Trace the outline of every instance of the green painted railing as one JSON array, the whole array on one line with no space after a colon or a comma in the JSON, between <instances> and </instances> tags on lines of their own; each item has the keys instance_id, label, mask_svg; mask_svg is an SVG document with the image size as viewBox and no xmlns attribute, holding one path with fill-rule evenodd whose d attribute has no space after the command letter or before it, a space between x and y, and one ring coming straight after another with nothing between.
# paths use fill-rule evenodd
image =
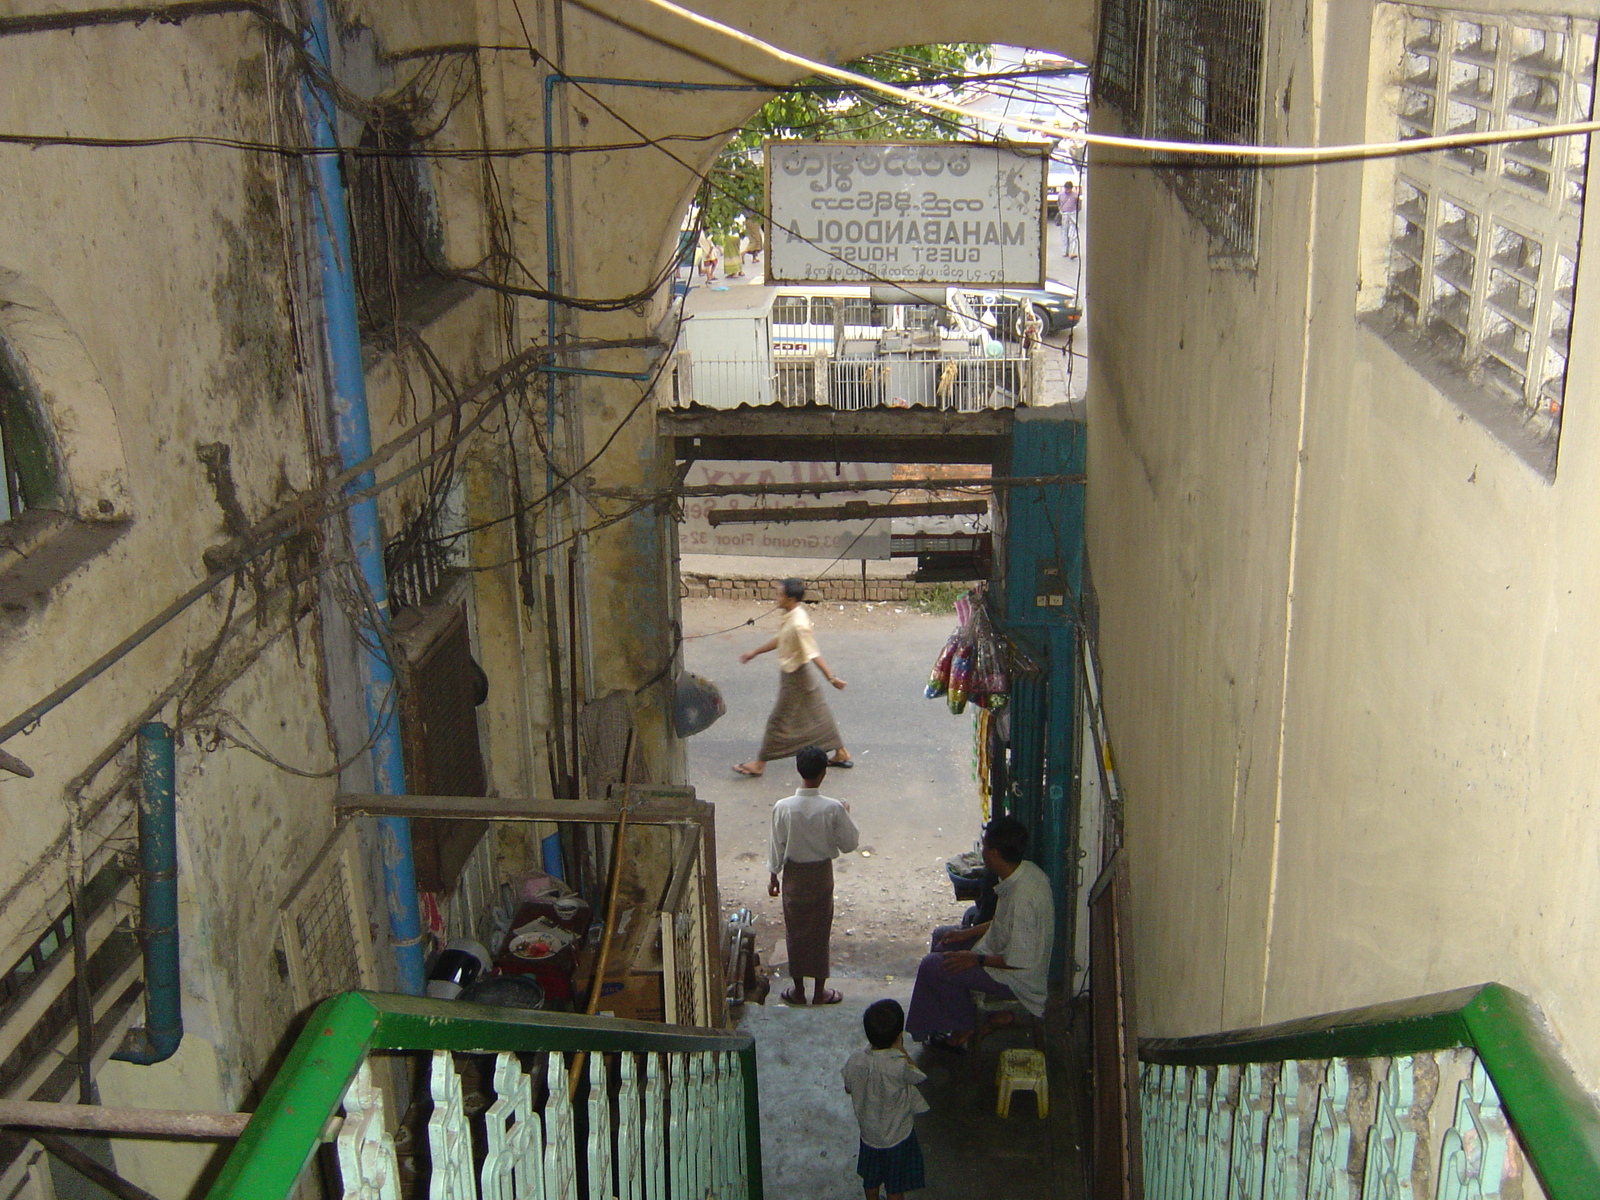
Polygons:
<instances>
[{"instance_id":1,"label":"green painted railing","mask_svg":"<svg viewBox=\"0 0 1600 1200\"><path fill-rule=\"evenodd\" d=\"M1493 983L1410 1000L1221 1035L1140 1041L1140 1094L1144 1195L1151 1200L1492 1200L1499 1198L1600 1199L1600 1109L1574 1076L1531 1000L1508 988Z\"/></svg>"},{"instance_id":2,"label":"green painted railing","mask_svg":"<svg viewBox=\"0 0 1600 1200\"><path fill-rule=\"evenodd\" d=\"M354 991L331 998L315 1010L210 1191L210 1200L273 1200L291 1195L327 1130L335 1134L345 1196L404 1197L381 1089L374 1084L367 1058L377 1051L428 1052L430 1196L532 1196L558 1200L581 1196L642 1200L689 1195L758 1200L762 1194L755 1055L749 1036L623 1020L499 1008ZM454 1055L495 1055L492 1104L478 1117L465 1111ZM522 1065L527 1054L543 1055L543 1066L527 1074ZM478 1140L488 1155L474 1154L472 1119L483 1121Z\"/></svg>"}]
</instances>

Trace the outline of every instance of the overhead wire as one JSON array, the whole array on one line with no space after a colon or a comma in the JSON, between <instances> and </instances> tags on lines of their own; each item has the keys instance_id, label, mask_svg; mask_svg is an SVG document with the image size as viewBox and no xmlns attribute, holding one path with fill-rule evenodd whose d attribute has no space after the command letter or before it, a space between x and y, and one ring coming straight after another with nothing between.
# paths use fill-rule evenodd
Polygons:
<instances>
[{"instance_id":1,"label":"overhead wire","mask_svg":"<svg viewBox=\"0 0 1600 1200\"><path fill-rule=\"evenodd\" d=\"M1600 120L1555 124L1524 129L1485 130L1387 142L1342 144L1323 147L1180 141L1077 131L1065 133L1044 123L1025 118L999 117L973 108L921 95L905 88L794 53L744 31L669 0L643 0L647 4L789 65L897 98L901 101L987 124L1001 124L1083 145L1188 156L1211 156L1289 160L1306 163L1383 158L1459 148L1584 135L1600 131Z\"/></svg>"}]
</instances>

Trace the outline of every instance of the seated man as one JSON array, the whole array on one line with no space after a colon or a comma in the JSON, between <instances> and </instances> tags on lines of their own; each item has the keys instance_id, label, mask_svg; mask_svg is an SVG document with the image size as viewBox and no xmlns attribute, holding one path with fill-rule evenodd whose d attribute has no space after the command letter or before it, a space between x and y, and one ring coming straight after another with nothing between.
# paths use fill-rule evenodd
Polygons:
<instances>
[{"instance_id":1,"label":"seated man","mask_svg":"<svg viewBox=\"0 0 1600 1200\"><path fill-rule=\"evenodd\" d=\"M1044 1014L1055 921L1054 903L1048 878L1038 866L1023 859L1027 844L1027 829L1013 817L997 816L985 828L982 845L985 865L1000 877L996 889L998 903L992 921L965 929L942 929L935 932L933 952L924 957L919 966L906 1019L906 1030L915 1040L963 1053L976 1025L976 1009L969 994L976 989L1004 999L1015 999L1036 1016ZM970 949L955 948L975 942Z\"/></svg>"}]
</instances>

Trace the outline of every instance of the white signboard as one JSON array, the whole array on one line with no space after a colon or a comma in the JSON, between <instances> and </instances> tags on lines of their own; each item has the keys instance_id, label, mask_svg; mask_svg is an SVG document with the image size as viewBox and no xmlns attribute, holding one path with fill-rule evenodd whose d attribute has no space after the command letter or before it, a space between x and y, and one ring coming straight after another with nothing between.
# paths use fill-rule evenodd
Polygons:
<instances>
[{"instance_id":1,"label":"white signboard","mask_svg":"<svg viewBox=\"0 0 1600 1200\"><path fill-rule=\"evenodd\" d=\"M1048 147L963 143L767 142L764 150L767 187L767 283L882 282L1044 286L1043 238Z\"/></svg>"},{"instance_id":2,"label":"white signboard","mask_svg":"<svg viewBox=\"0 0 1600 1200\"><path fill-rule=\"evenodd\" d=\"M891 479L893 464L794 463L702 461L693 463L685 479L685 486L862 482L862 490L824 492L817 494L728 495L684 498L679 540L681 553L829 559L889 559L891 554L889 519L734 523L711 526L707 517L712 510L751 509L762 507L806 508L842 506L851 501L889 503L892 494L871 488L871 482Z\"/></svg>"}]
</instances>

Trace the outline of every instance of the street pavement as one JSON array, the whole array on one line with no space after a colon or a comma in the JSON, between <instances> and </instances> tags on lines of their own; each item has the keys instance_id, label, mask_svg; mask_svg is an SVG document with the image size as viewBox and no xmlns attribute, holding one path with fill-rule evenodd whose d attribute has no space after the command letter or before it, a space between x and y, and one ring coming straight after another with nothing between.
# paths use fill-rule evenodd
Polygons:
<instances>
[{"instance_id":1,"label":"street pavement","mask_svg":"<svg viewBox=\"0 0 1600 1200\"><path fill-rule=\"evenodd\" d=\"M833 951L842 991L860 990L851 980L903 979L914 970L933 925L959 920L965 906L955 902L942 865L948 857L971 848L981 828L973 771L973 716L952 716L944 702L922 697L930 668L954 625L954 614L925 615L902 603L812 606L820 650L831 669L850 684L844 692L829 690L830 704L857 767L830 771L824 792L849 801L862 838L861 850L837 860ZM688 739L690 780L702 798L716 803L720 889L725 912L744 905L756 913L763 958L783 962L781 904L767 896L766 852L771 805L798 786L792 759L770 764L764 779L736 776L732 765L754 757L776 692L776 662L770 653L741 666L738 655L774 636L776 613L734 632L698 637L767 613L770 606L726 600L685 600L686 667L719 683L728 713L708 730Z\"/></svg>"}]
</instances>

